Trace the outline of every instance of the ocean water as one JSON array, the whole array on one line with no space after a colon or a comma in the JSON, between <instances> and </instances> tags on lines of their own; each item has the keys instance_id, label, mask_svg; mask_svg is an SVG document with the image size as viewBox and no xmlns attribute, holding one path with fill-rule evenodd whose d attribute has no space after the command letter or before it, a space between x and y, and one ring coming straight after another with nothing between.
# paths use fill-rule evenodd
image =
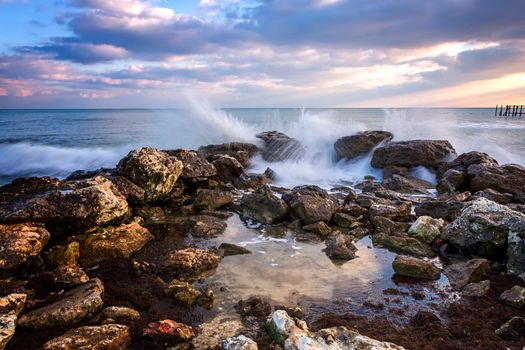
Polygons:
<instances>
[{"instance_id":1,"label":"ocean water","mask_svg":"<svg viewBox=\"0 0 525 350\"><path fill-rule=\"evenodd\" d=\"M487 152L501 163L517 163L525 166L525 120L495 117L492 109L300 109L267 108L263 109L216 109L203 102L193 102L190 108L154 110L136 109L58 110L0 110L0 184L4 184L17 177L45 175L63 177L76 170L112 167L132 149L142 146L151 146L163 149L180 148L196 149L201 145L234 141L259 143L254 134L267 130L279 130L301 141L308 152L302 160L268 164L261 159L255 159L251 171L264 171L268 166L277 172L277 185L318 184L324 187L354 182L369 174L380 177L380 172L369 167L370 155L354 161L335 161L333 143L340 137L366 130L387 130L393 132L396 140L421 139L448 139L459 153L474 150ZM431 174L419 170L418 175L431 178Z\"/></svg>"}]
</instances>

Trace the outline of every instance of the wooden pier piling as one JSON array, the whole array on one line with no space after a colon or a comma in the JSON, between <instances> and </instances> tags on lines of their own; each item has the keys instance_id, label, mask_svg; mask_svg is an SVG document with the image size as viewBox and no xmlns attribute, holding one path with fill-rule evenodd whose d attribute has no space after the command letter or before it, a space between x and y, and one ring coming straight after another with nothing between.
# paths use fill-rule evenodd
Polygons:
<instances>
[{"instance_id":1,"label":"wooden pier piling","mask_svg":"<svg viewBox=\"0 0 525 350\"><path fill-rule=\"evenodd\" d=\"M525 112L523 110L523 105L496 105L494 116L513 117L520 117L525 116Z\"/></svg>"}]
</instances>

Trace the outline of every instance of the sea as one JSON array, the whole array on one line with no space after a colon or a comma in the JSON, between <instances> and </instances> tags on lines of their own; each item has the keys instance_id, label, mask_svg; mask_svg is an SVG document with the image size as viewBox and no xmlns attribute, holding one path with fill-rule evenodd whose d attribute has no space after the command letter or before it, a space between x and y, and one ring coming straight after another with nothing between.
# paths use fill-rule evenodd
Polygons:
<instances>
[{"instance_id":1,"label":"sea","mask_svg":"<svg viewBox=\"0 0 525 350\"><path fill-rule=\"evenodd\" d=\"M338 138L366 130L386 130L394 133L394 140L427 139L445 139L451 142L458 154L474 150L488 153L502 164L511 163L525 165L525 119L495 116L492 108L438 108L406 109L362 108L328 108L320 109L296 108L222 109L200 102L183 109L62 109L0 110L0 186L18 177L37 176L50 176L63 178L75 170L90 170L115 167L119 160L135 147L150 146L165 149L185 148L196 149L202 145L236 141L260 144L255 135L261 131L278 130L298 139L306 149L306 154L302 159L269 164L260 158L255 158L249 171L262 173L268 166L277 173L276 184L289 187L302 184L315 184L325 187L354 183L369 174L381 178L381 172L370 167L370 154L353 161L336 160L333 145ZM431 180L433 175L428 169L413 169L415 176Z\"/></svg>"}]
</instances>

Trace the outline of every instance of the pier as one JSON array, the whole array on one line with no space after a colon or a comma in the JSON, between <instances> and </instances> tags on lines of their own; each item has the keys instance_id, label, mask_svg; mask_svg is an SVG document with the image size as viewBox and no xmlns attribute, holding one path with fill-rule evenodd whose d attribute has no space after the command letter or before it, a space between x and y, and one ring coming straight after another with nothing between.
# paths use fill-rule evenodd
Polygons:
<instances>
[{"instance_id":1,"label":"pier","mask_svg":"<svg viewBox=\"0 0 525 350\"><path fill-rule=\"evenodd\" d=\"M525 116L525 111L523 107L525 106L521 105L497 105L495 109L495 116L510 117L520 117Z\"/></svg>"}]
</instances>

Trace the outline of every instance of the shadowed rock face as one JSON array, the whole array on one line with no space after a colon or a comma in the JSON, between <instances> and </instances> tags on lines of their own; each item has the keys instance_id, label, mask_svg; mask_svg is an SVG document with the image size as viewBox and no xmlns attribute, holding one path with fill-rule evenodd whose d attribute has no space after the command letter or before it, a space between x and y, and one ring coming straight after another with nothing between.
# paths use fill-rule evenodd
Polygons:
<instances>
[{"instance_id":1,"label":"shadowed rock face","mask_svg":"<svg viewBox=\"0 0 525 350\"><path fill-rule=\"evenodd\" d=\"M374 152L371 164L374 168L383 168L387 166L409 167L422 166L433 168L437 168L443 163L448 161L456 156L455 150L449 142L444 140L412 140L408 141L392 142L385 146L377 148Z\"/></svg>"},{"instance_id":2,"label":"shadowed rock face","mask_svg":"<svg viewBox=\"0 0 525 350\"><path fill-rule=\"evenodd\" d=\"M473 192L481 190L490 189L496 190L503 193L508 193L514 195L514 201L518 202L525 203L525 168L516 164L509 164L501 166L493 165L474 165L468 168L468 174L471 178L470 183L470 187Z\"/></svg>"},{"instance_id":3,"label":"shadowed rock face","mask_svg":"<svg viewBox=\"0 0 525 350\"><path fill-rule=\"evenodd\" d=\"M183 169L180 177L183 179L208 178L216 175L217 171L215 167L205 158L203 156L196 152L183 149L179 149L177 150L165 150L164 152L170 155L176 157L176 159L181 161L183 165Z\"/></svg>"},{"instance_id":4,"label":"shadowed rock face","mask_svg":"<svg viewBox=\"0 0 525 350\"><path fill-rule=\"evenodd\" d=\"M335 142L334 147L337 157L342 158L352 159L370 152L373 148L384 142L392 141L393 134L386 131L365 131L354 135L342 137Z\"/></svg>"},{"instance_id":5,"label":"shadowed rock face","mask_svg":"<svg viewBox=\"0 0 525 350\"><path fill-rule=\"evenodd\" d=\"M256 136L264 141L265 145L261 152L263 159L269 162L276 162L286 160L295 160L299 159L304 155L305 151L303 147L298 140L290 137L283 133L275 131L268 131L257 134Z\"/></svg>"},{"instance_id":6,"label":"shadowed rock face","mask_svg":"<svg viewBox=\"0 0 525 350\"><path fill-rule=\"evenodd\" d=\"M254 193L244 195L241 200L240 205L240 210L242 215L262 223L271 224L283 219L287 216L289 209L285 201L275 196L269 187L265 186Z\"/></svg>"},{"instance_id":7,"label":"shadowed rock face","mask_svg":"<svg viewBox=\"0 0 525 350\"><path fill-rule=\"evenodd\" d=\"M209 161L213 161L216 156L221 155L227 155L233 157L245 167L249 164L250 159L258 152L258 148L256 145L249 143L233 142L227 143L219 144L203 146L199 147L198 152L208 159Z\"/></svg>"}]
</instances>

